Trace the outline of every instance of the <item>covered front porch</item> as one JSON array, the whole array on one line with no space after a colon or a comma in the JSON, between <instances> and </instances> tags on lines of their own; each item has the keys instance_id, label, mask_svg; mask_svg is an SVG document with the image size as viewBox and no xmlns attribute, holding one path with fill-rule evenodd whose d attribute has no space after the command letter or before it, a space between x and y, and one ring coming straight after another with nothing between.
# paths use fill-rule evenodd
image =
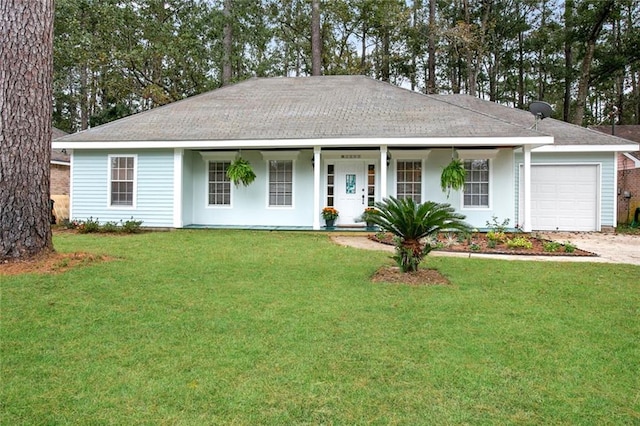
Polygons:
<instances>
[{"instance_id":1,"label":"covered front porch","mask_svg":"<svg viewBox=\"0 0 640 426\"><path fill-rule=\"evenodd\" d=\"M241 149L231 149L218 143L215 149L200 147L179 148L174 150L175 202L175 227L209 227L257 229L322 230L326 227L321 215L323 207L332 206L340 212L336 225L338 229L363 230L365 224L358 220L365 209L389 196L413 198L420 202L429 200L448 203L467 216L467 221L480 230L494 216L504 219L509 218L515 227L516 209L521 208L520 221L523 231L530 231L530 190L531 151L533 147L552 142L551 137L494 139L480 138L461 139L454 146L445 146L442 140L383 140L300 141L296 144L274 149L267 146L248 143ZM440 187L440 173L453 156L466 161L478 161L485 169L477 186L482 202L474 203L462 191L445 194ZM212 169L218 163L231 161L237 154L247 159L255 169L257 180L247 188L229 185L226 203L216 204L210 189L218 182L211 181ZM523 153L523 180L516 189L515 152ZM517 191L522 191L522 197L516 206Z\"/></svg>"}]
</instances>

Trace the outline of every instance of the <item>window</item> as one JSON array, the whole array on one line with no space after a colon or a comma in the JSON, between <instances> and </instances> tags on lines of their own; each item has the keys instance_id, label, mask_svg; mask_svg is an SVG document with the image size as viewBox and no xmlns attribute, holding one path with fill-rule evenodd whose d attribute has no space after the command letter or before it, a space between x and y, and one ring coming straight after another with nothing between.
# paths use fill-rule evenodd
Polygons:
<instances>
[{"instance_id":1,"label":"window","mask_svg":"<svg viewBox=\"0 0 640 426\"><path fill-rule=\"evenodd\" d=\"M227 170L231 163L227 161L209 161L208 174L208 205L215 206L231 206L231 182L227 175Z\"/></svg>"},{"instance_id":2,"label":"window","mask_svg":"<svg viewBox=\"0 0 640 426\"><path fill-rule=\"evenodd\" d=\"M397 183L396 194L398 199L412 198L417 203L421 203L422 183L422 161L403 161L397 160Z\"/></svg>"},{"instance_id":3,"label":"window","mask_svg":"<svg viewBox=\"0 0 640 426\"><path fill-rule=\"evenodd\" d=\"M375 203L375 165L369 163L367 173L367 206L373 207Z\"/></svg>"},{"instance_id":4,"label":"window","mask_svg":"<svg viewBox=\"0 0 640 426\"><path fill-rule=\"evenodd\" d=\"M489 207L489 159L474 159L472 160L465 160L464 163L466 174L464 187L463 202L464 207Z\"/></svg>"},{"instance_id":5,"label":"window","mask_svg":"<svg viewBox=\"0 0 640 426\"><path fill-rule=\"evenodd\" d=\"M335 167L332 163L327 166L327 201L326 206L334 206L334 193L335 171Z\"/></svg>"},{"instance_id":6,"label":"window","mask_svg":"<svg viewBox=\"0 0 640 426\"><path fill-rule=\"evenodd\" d=\"M292 206L293 168L293 161L289 160L269 160L269 206Z\"/></svg>"},{"instance_id":7,"label":"window","mask_svg":"<svg viewBox=\"0 0 640 426\"><path fill-rule=\"evenodd\" d=\"M116 207L125 206L134 206L135 172L135 156L109 156L109 163L110 175L109 192L110 206Z\"/></svg>"}]
</instances>

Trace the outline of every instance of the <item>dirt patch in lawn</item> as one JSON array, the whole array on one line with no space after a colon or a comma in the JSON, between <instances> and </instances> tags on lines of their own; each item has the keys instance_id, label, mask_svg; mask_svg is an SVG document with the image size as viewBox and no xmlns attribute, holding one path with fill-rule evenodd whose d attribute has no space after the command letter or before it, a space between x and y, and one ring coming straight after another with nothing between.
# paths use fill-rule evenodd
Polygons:
<instances>
[{"instance_id":1,"label":"dirt patch in lawn","mask_svg":"<svg viewBox=\"0 0 640 426\"><path fill-rule=\"evenodd\" d=\"M372 281L375 282L420 286L429 285L450 285L450 281L436 270L432 269L419 269L418 271L409 273L404 273L400 271L399 267L389 266L384 266L377 271L372 277Z\"/></svg>"},{"instance_id":2,"label":"dirt patch in lawn","mask_svg":"<svg viewBox=\"0 0 640 426\"><path fill-rule=\"evenodd\" d=\"M24 260L13 260L0 263L0 276L18 275L31 273L40 274L55 274L62 273L74 268L100 262L113 260L112 258L105 256L82 252L72 253L59 253L53 252Z\"/></svg>"}]
</instances>

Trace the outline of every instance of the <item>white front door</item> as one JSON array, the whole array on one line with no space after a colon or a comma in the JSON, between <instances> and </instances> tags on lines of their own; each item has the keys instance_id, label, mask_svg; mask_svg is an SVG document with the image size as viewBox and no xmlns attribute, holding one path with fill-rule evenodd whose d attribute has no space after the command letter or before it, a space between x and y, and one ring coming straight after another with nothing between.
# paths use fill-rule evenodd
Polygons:
<instances>
[{"instance_id":1,"label":"white front door","mask_svg":"<svg viewBox=\"0 0 640 426\"><path fill-rule=\"evenodd\" d=\"M339 212L339 217L336 224L343 225L351 225L356 224L356 219L363 213L366 206L366 181L364 162L340 162L335 165L336 170L335 195L335 207Z\"/></svg>"}]
</instances>

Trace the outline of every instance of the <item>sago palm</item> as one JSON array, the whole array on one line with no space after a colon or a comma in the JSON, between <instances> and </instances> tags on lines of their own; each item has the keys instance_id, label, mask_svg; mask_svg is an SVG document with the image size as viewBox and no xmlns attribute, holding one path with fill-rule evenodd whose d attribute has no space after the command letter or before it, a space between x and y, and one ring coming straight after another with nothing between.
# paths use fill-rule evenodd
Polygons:
<instances>
[{"instance_id":1,"label":"sago palm","mask_svg":"<svg viewBox=\"0 0 640 426\"><path fill-rule=\"evenodd\" d=\"M419 264L432 249L431 245L422 241L426 237L434 235L442 231L456 231L469 232L472 228L464 221L465 216L456 212L450 204L429 201L418 205L412 198L400 199L389 197L375 204L376 209L371 216L371 221L383 229L397 236L396 254L394 258L403 272L413 272L417 270Z\"/></svg>"}]
</instances>

